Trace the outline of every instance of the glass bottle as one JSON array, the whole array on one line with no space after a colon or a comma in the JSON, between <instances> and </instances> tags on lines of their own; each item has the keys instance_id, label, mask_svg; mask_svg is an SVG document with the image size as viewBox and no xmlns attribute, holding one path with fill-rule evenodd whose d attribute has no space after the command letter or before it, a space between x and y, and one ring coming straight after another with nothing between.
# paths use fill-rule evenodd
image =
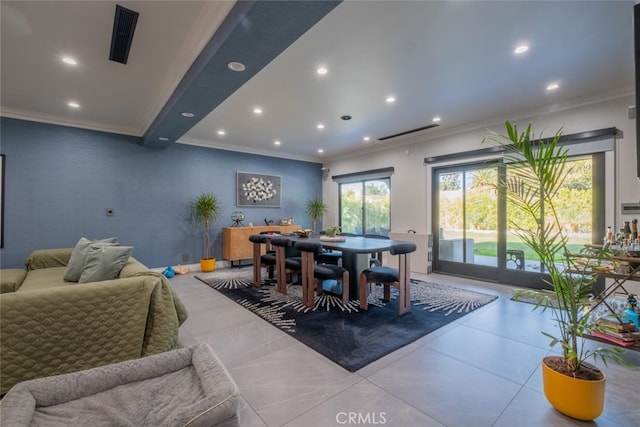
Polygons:
<instances>
[{"instance_id":1,"label":"glass bottle","mask_svg":"<svg viewBox=\"0 0 640 427\"><path fill-rule=\"evenodd\" d=\"M630 221L624 221L624 238L628 240L631 238L631 233Z\"/></svg>"},{"instance_id":2,"label":"glass bottle","mask_svg":"<svg viewBox=\"0 0 640 427\"><path fill-rule=\"evenodd\" d=\"M637 219L633 219L631 222L631 236L634 240L638 238L638 221Z\"/></svg>"},{"instance_id":3,"label":"glass bottle","mask_svg":"<svg viewBox=\"0 0 640 427\"><path fill-rule=\"evenodd\" d=\"M609 247L609 244L610 246L612 242L614 237L613 236L612 228L611 226L607 226L607 231L604 238L603 243L603 245L605 249Z\"/></svg>"}]
</instances>

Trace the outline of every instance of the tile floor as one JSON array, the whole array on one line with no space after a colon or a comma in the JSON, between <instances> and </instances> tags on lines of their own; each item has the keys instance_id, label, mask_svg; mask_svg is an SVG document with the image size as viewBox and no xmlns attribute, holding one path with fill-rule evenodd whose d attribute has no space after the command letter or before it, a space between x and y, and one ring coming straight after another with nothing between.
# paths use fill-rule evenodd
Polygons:
<instances>
[{"instance_id":1,"label":"tile floor","mask_svg":"<svg viewBox=\"0 0 640 427\"><path fill-rule=\"evenodd\" d=\"M499 295L499 299L353 373L348 372L202 283L190 275L172 277L171 282L191 314L179 331L183 345L204 341L212 347L238 385L242 397L241 426L319 427L356 425L479 427L486 426L560 426L591 425L625 427L640 425L640 352L630 351L626 356L637 368L631 369L616 365L602 366L607 376L607 398L604 414L593 423L580 422L561 415L550 407L542 392L540 359L549 352L547 340L539 331L550 327L549 313L531 312L532 304L510 301L509 287L441 275L413 277L456 285Z\"/></svg>"}]
</instances>

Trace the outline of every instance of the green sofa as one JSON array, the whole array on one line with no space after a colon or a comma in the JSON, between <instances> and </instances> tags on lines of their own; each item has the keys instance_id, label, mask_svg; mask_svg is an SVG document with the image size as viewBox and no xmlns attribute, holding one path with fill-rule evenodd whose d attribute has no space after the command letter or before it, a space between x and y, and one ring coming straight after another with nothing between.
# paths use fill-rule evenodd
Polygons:
<instances>
[{"instance_id":1,"label":"green sofa","mask_svg":"<svg viewBox=\"0 0 640 427\"><path fill-rule=\"evenodd\" d=\"M26 269L2 269L0 275L0 393L5 393L14 385L21 381L54 375L62 374L156 354L178 348L178 328L188 318L186 309L164 276L151 271L133 257L129 258L116 279L90 283L65 282L62 278L74 248L36 250L26 259Z\"/></svg>"}]
</instances>

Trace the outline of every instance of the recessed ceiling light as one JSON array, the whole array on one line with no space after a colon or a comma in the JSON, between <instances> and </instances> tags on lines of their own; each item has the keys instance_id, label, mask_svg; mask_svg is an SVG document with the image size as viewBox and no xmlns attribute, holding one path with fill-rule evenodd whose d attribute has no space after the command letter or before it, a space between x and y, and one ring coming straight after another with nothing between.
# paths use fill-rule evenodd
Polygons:
<instances>
[{"instance_id":1,"label":"recessed ceiling light","mask_svg":"<svg viewBox=\"0 0 640 427\"><path fill-rule=\"evenodd\" d=\"M62 60L65 64L72 65L77 65L77 61L71 57L63 57Z\"/></svg>"},{"instance_id":2,"label":"recessed ceiling light","mask_svg":"<svg viewBox=\"0 0 640 427\"><path fill-rule=\"evenodd\" d=\"M274 143L274 145L278 146L281 145L281 141L279 140L275 140Z\"/></svg>"},{"instance_id":3,"label":"recessed ceiling light","mask_svg":"<svg viewBox=\"0 0 640 427\"><path fill-rule=\"evenodd\" d=\"M433 117L432 121L436 123L440 122L441 121L441 117L437 116Z\"/></svg>"},{"instance_id":4,"label":"recessed ceiling light","mask_svg":"<svg viewBox=\"0 0 640 427\"><path fill-rule=\"evenodd\" d=\"M180 114L184 117L189 118L193 118L194 116L194 114L190 112L183 112Z\"/></svg>"},{"instance_id":5,"label":"recessed ceiling light","mask_svg":"<svg viewBox=\"0 0 640 427\"><path fill-rule=\"evenodd\" d=\"M217 134L221 136L224 136L226 133L226 131L222 129L221 129L217 131Z\"/></svg>"},{"instance_id":6,"label":"recessed ceiling light","mask_svg":"<svg viewBox=\"0 0 640 427\"><path fill-rule=\"evenodd\" d=\"M324 153L324 149L320 148L319 150L318 148L318 153Z\"/></svg>"},{"instance_id":7,"label":"recessed ceiling light","mask_svg":"<svg viewBox=\"0 0 640 427\"><path fill-rule=\"evenodd\" d=\"M244 64L240 62L232 61L228 63L227 66L230 70L237 72L241 72L245 70L246 68Z\"/></svg>"},{"instance_id":8,"label":"recessed ceiling light","mask_svg":"<svg viewBox=\"0 0 640 427\"><path fill-rule=\"evenodd\" d=\"M316 73L320 75L326 75L328 73L328 69L326 67L322 67L322 66L318 68L317 67Z\"/></svg>"},{"instance_id":9,"label":"recessed ceiling light","mask_svg":"<svg viewBox=\"0 0 640 427\"><path fill-rule=\"evenodd\" d=\"M260 107L255 107L257 108L254 108L253 112L258 115L262 114L263 111L262 110Z\"/></svg>"},{"instance_id":10,"label":"recessed ceiling light","mask_svg":"<svg viewBox=\"0 0 640 427\"><path fill-rule=\"evenodd\" d=\"M369 136L365 136L364 138L363 136L363 141L367 142L370 141L370 137Z\"/></svg>"},{"instance_id":11,"label":"recessed ceiling light","mask_svg":"<svg viewBox=\"0 0 640 427\"><path fill-rule=\"evenodd\" d=\"M320 123L318 124L317 125L317 129L321 130L325 128L324 124Z\"/></svg>"},{"instance_id":12,"label":"recessed ceiling light","mask_svg":"<svg viewBox=\"0 0 640 427\"><path fill-rule=\"evenodd\" d=\"M549 84L546 88L547 91L551 91L555 90L559 88L559 84L554 82L554 83Z\"/></svg>"},{"instance_id":13,"label":"recessed ceiling light","mask_svg":"<svg viewBox=\"0 0 640 427\"><path fill-rule=\"evenodd\" d=\"M158 139L161 141L168 141L168 138L166 137L159 137Z\"/></svg>"},{"instance_id":14,"label":"recessed ceiling light","mask_svg":"<svg viewBox=\"0 0 640 427\"><path fill-rule=\"evenodd\" d=\"M386 102L389 103L394 103L396 101L395 97L391 96L390 96L386 98Z\"/></svg>"},{"instance_id":15,"label":"recessed ceiling light","mask_svg":"<svg viewBox=\"0 0 640 427\"><path fill-rule=\"evenodd\" d=\"M529 46L525 44L520 44L514 49L514 53L517 54L522 54L528 51L529 50Z\"/></svg>"},{"instance_id":16,"label":"recessed ceiling light","mask_svg":"<svg viewBox=\"0 0 640 427\"><path fill-rule=\"evenodd\" d=\"M350 115L345 115L341 116L341 119L345 121L351 120L352 118L352 116Z\"/></svg>"},{"instance_id":17,"label":"recessed ceiling light","mask_svg":"<svg viewBox=\"0 0 640 427\"><path fill-rule=\"evenodd\" d=\"M72 108L76 109L80 108L80 104L74 101L69 101L67 105Z\"/></svg>"}]
</instances>

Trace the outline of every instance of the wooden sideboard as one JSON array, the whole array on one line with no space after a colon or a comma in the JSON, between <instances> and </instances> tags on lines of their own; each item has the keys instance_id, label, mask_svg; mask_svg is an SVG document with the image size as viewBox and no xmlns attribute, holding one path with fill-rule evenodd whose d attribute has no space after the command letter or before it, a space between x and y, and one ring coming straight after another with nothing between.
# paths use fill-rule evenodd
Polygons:
<instances>
[{"instance_id":1,"label":"wooden sideboard","mask_svg":"<svg viewBox=\"0 0 640 427\"><path fill-rule=\"evenodd\" d=\"M303 228L299 225L275 225L273 226L254 226L224 227L222 235L222 251L223 259L232 261L239 261L253 258L253 245L249 240L249 235L260 234L261 232L270 231L278 232L281 234L287 234Z\"/></svg>"}]
</instances>

